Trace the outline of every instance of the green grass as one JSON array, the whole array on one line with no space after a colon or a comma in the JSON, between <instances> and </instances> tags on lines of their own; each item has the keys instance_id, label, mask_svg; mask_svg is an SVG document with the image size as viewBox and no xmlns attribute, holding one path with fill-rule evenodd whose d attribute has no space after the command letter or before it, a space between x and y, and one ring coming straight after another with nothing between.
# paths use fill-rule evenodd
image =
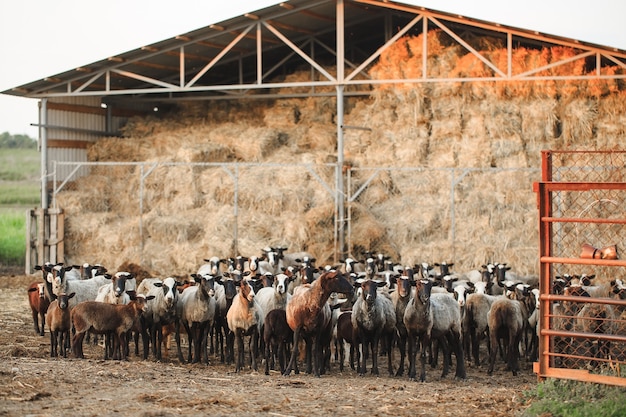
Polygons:
<instances>
[{"instance_id":1,"label":"green grass","mask_svg":"<svg viewBox=\"0 0 626 417\"><path fill-rule=\"evenodd\" d=\"M549 379L537 385L534 391L525 393L525 398L531 405L524 412L523 417L537 416L564 417L611 417L626 416L626 388L606 385L565 380L557 380Z\"/></svg>"},{"instance_id":2,"label":"green grass","mask_svg":"<svg viewBox=\"0 0 626 417\"><path fill-rule=\"evenodd\" d=\"M40 206L40 159L39 152L35 149L14 149L0 148L0 264L10 266L21 266L25 265L26 245L26 209Z\"/></svg>"},{"instance_id":3,"label":"green grass","mask_svg":"<svg viewBox=\"0 0 626 417\"><path fill-rule=\"evenodd\" d=\"M25 264L26 244L26 210L1 208L0 211L0 263L13 266L20 266Z\"/></svg>"},{"instance_id":4,"label":"green grass","mask_svg":"<svg viewBox=\"0 0 626 417\"><path fill-rule=\"evenodd\" d=\"M12 149L0 148L0 181L32 181L36 183L40 173L40 159L39 152L35 149Z\"/></svg>"}]
</instances>

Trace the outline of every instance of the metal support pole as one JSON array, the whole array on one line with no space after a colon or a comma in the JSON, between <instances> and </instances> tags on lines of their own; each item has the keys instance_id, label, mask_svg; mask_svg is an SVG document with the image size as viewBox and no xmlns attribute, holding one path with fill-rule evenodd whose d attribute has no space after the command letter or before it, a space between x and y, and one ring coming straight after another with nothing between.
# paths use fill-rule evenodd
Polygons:
<instances>
[{"instance_id":1,"label":"metal support pole","mask_svg":"<svg viewBox=\"0 0 626 417\"><path fill-rule=\"evenodd\" d=\"M47 128L45 127L47 124L47 99L43 98L39 103L39 122L41 126L39 128L39 141L41 156L41 206L44 210L48 208L47 185L48 173L47 164L48 164L47 141Z\"/></svg>"}]
</instances>

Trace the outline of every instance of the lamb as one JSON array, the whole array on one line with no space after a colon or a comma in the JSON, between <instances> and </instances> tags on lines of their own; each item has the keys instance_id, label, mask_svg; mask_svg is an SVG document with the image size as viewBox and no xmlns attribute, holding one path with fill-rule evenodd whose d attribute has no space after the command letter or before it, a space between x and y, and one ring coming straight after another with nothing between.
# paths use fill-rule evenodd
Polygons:
<instances>
[{"instance_id":1,"label":"lamb","mask_svg":"<svg viewBox=\"0 0 626 417\"><path fill-rule=\"evenodd\" d=\"M235 281L239 288L238 294L234 298L231 306L226 315L228 327L234 334L237 344L236 367L235 372L240 372L244 363L244 337L249 335L251 339L250 344L251 365L253 370L258 371L256 358L258 350L259 337L264 317L263 313L254 301L254 290L248 281L244 279L240 279Z\"/></svg>"},{"instance_id":2,"label":"lamb","mask_svg":"<svg viewBox=\"0 0 626 417\"><path fill-rule=\"evenodd\" d=\"M46 294L44 283L34 282L29 285L27 290L35 331L35 333L44 337L46 317L46 313L50 305L50 301ZM39 325L39 321L41 321L41 326Z\"/></svg>"},{"instance_id":3,"label":"lamb","mask_svg":"<svg viewBox=\"0 0 626 417\"><path fill-rule=\"evenodd\" d=\"M313 371L315 375L319 377L323 368L324 355L321 348L323 341L323 332L329 329L331 321L331 309L327 302L332 292L336 292L349 295L350 298L354 292L353 287L341 272L337 270L329 270L322 273L312 284L302 285L295 290L292 298L287 305L286 311L287 321L290 327L294 331L293 346L289 363L283 374L288 376L296 367L296 360L298 356L298 344L301 336L305 341L307 352L307 371Z\"/></svg>"},{"instance_id":4,"label":"lamb","mask_svg":"<svg viewBox=\"0 0 626 417\"><path fill-rule=\"evenodd\" d=\"M453 349L456 357L456 370L455 377L465 379L466 375L463 353L463 347L460 340L461 336L461 321L459 308L456 301L448 295L439 293L431 294L433 280L422 280L416 281L415 295L411 299L406 308L403 320L408 333L409 343L409 379L414 380L416 376L416 366L415 362L418 344L418 339L421 346L421 364L420 381L425 382L425 369L427 350L430 346L431 339L438 340L444 351L443 378L449 373L449 349Z\"/></svg>"},{"instance_id":5,"label":"lamb","mask_svg":"<svg viewBox=\"0 0 626 417\"><path fill-rule=\"evenodd\" d=\"M197 363L202 359L204 364L209 364L208 353L208 336L214 322L216 308L215 293L214 288L216 277L209 274L202 275L192 274L197 285L187 287L182 293L176 307L178 320L176 322L176 337L178 357L181 363L185 362L182 355L180 339L180 324L182 323L188 335L188 362Z\"/></svg>"},{"instance_id":6,"label":"lamb","mask_svg":"<svg viewBox=\"0 0 626 417\"><path fill-rule=\"evenodd\" d=\"M126 338L127 332L131 329L142 313L146 311L147 307L147 301L153 299L153 295L147 296L138 296L126 305L116 305L92 301L87 301L77 304L71 311L70 315L72 324L75 330L75 333L72 340L72 350L76 358L84 359L83 346L83 340L87 330L97 334L103 334L112 333L115 339L115 351L113 359L118 359L127 360L126 350L122 348L126 343ZM108 359L108 350L105 348L105 360Z\"/></svg>"},{"instance_id":7,"label":"lamb","mask_svg":"<svg viewBox=\"0 0 626 417\"><path fill-rule=\"evenodd\" d=\"M392 357L391 350L396 323L396 315L394 307L390 299L385 296L377 297L378 288L386 285L385 281L376 281L368 279L364 281L357 281L354 285L361 288L361 294L355 302L353 306L351 320L356 335L352 337L362 348L362 364L358 367L359 374L364 375L366 371L366 365L370 347L372 354L372 363L371 374L379 375L378 364L378 348L381 338L385 345L388 359L388 368L389 376L393 375Z\"/></svg>"},{"instance_id":8,"label":"lamb","mask_svg":"<svg viewBox=\"0 0 626 417\"><path fill-rule=\"evenodd\" d=\"M534 307L534 297L530 297L530 292L521 290L517 287L515 290L517 295L516 299L512 299L505 297L500 297L494 301L488 314L488 322L490 337L490 362L488 372L489 376L493 373L500 339L506 340L506 352L508 369L512 371L513 376L517 376L519 369L519 347L528 318Z\"/></svg>"},{"instance_id":9,"label":"lamb","mask_svg":"<svg viewBox=\"0 0 626 417\"><path fill-rule=\"evenodd\" d=\"M285 309L272 309L265 315L264 322L263 338L265 345L265 374L269 376L270 370L275 368L275 359L278 359L281 375L285 370L288 359L288 347L293 339L293 331L289 326L287 322Z\"/></svg>"},{"instance_id":10,"label":"lamb","mask_svg":"<svg viewBox=\"0 0 626 417\"><path fill-rule=\"evenodd\" d=\"M72 294L60 294L57 299L51 302L46 314L46 317L50 333L50 343L51 347L50 356L55 357L59 356L58 349L60 345L60 353L65 359L67 356L66 342L69 338L71 325L69 303L69 299L73 298L75 294L71 293Z\"/></svg>"},{"instance_id":11,"label":"lamb","mask_svg":"<svg viewBox=\"0 0 626 417\"><path fill-rule=\"evenodd\" d=\"M144 279L137 289L137 294L151 297L145 312L142 317L143 321L142 336L144 348L143 354L143 358L147 360L148 354L148 348L151 341L153 355L155 359L160 361L162 356L163 326L176 321L176 306L178 302L179 294L176 288L179 283L172 277L168 277L161 281L160 279Z\"/></svg>"}]
</instances>

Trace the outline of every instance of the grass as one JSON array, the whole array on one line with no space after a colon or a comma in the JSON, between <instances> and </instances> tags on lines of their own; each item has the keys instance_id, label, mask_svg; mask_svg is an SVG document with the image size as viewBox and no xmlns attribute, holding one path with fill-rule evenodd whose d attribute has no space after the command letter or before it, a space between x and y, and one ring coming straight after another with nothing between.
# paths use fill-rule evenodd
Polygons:
<instances>
[{"instance_id":1,"label":"grass","mask_svg":"<svg viewBox=\"0 0 626 417\"><path fill-rule=\"evenodd\" d=\"M525 393L525 400L531 404L524 412L523 417L537 416L554 417L617 417L626 415L626 388L599 384L565 380L549 379L537 385L534 391Z\"/></svg>"},{"instance_id":2,"label":"grass","mask_svg":"<svg viewBox=\"0 0 626 417\"><path fill-rule=\"evenodd\" d=\"M12 149L0 148L0 264L10 266L21 266L25 265L26 245L26 209L40 206L40 186L39 182L40 168L39 152L35 149Z\"/></svg>"},{"instance_id":3,"label":"grass","mask_svg":"<svg viewBox=\"0 0 626 417\"><path fill-rule=\"evenodd\" d=\"M40 159L39 152L35 149L12 149L0 148L0 181L32 181L36 183L40 174Z\"/></svg>"},{"instance_id":4,"label":"grass","mask_svg":"<svg viewBox=\"0 0 626 417\"><path fill-rule=\"evenodd\" d=\"M1 208L0 211L0 263L5 265L14 266L25 265L26 243L26 217L25 210Z\"/></svg>"}]
</instances>

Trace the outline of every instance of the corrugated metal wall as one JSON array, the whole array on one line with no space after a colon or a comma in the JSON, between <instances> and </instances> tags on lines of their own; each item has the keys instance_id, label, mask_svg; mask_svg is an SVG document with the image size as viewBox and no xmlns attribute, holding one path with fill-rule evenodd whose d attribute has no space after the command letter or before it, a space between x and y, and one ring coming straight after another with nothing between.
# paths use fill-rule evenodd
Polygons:
<instances>
[{"instance_id":1,"label":"corrugated metal wall","mask_svg":"<svg viewBox=\"0 0 626 417\"><path fill-rule=\"evenodd\" d=\"M132 115L150 112L150 106L126 103L122 106L115 106L102 107L101 102L101 97L93 97L74 97L50 98L41 107L40 123L42 131L45 129L47 148L47 169L49 174L48 183L54 179L58 181L73 180L89 173L89 167L83 167L75 172L67 166L56 166L54 162L87 162L87 148L89 144L103 137L116 135Z\"/></svg>"}]
</instances>

